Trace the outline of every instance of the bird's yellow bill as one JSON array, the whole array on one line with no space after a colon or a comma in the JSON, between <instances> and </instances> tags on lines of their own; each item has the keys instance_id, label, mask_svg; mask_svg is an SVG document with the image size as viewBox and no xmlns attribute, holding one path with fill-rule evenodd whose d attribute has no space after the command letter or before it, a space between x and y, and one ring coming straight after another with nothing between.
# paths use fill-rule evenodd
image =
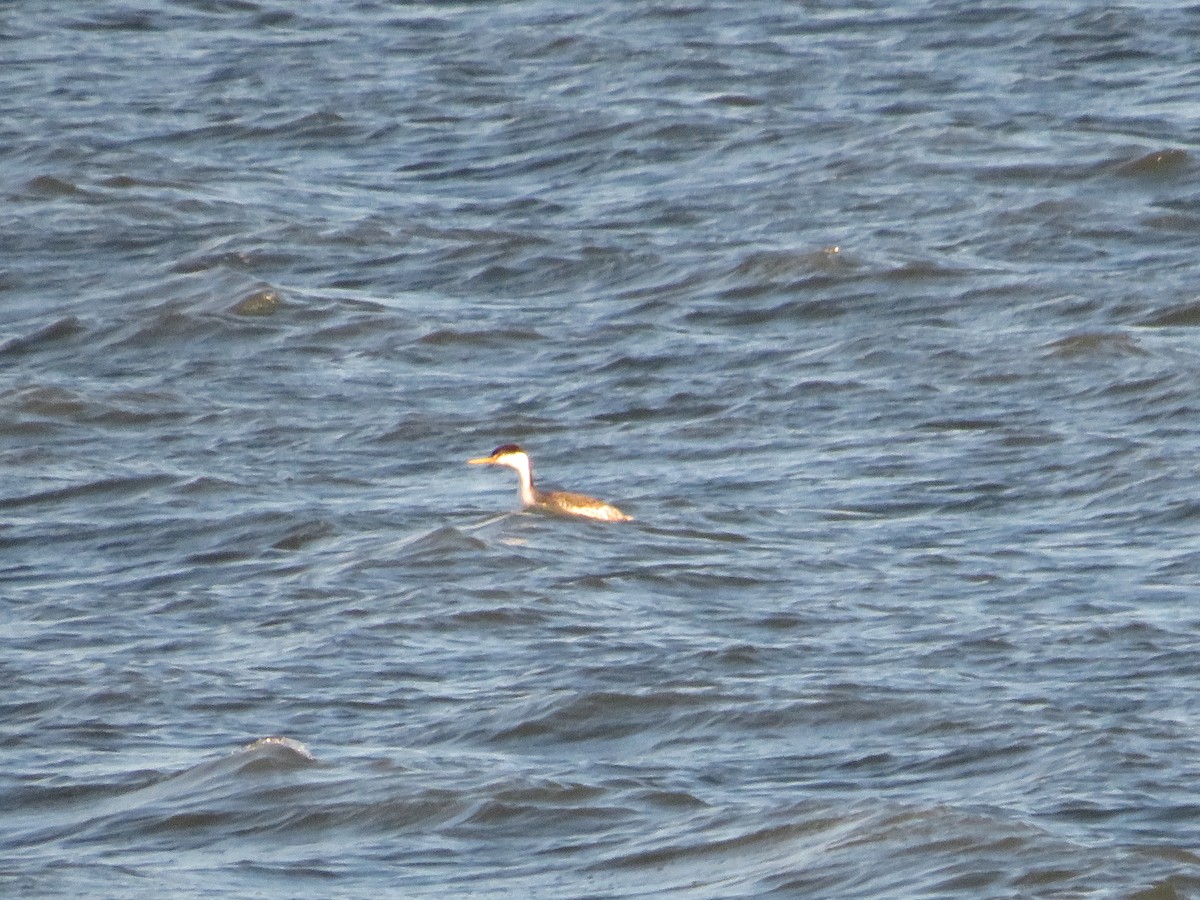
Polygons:
<instances>
[{"instance_id":1,"label":"bird's yellow bill","mask_svg":"<svg viewBox=\"0 0 1200 900\"><path fill-rule=\"evenodd\" d=\"M489 464L493 462L493 457L486 457L472 458L467 460L468 464L476 465L485 464Z\"/></svg>"}]
</instances>

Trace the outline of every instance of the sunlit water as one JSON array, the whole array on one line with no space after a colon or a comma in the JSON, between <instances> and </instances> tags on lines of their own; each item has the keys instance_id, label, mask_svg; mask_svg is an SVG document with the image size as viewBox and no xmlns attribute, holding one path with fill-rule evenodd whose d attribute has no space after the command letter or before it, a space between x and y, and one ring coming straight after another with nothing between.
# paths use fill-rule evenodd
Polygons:
<instances>
[{"instance_id":1,"label":"sunlit water","mask_svg":"<svg viewBox=\"0 0 1200 900\"><path fill-rule=\"evenodd\" d=\"M309 3L162 0L134 5L46 2L0 22L0 668L0 891L15 896L1003 896L1187 896L1200 890L1198 641L1200 378L1197 11L1163 4L979 3ZM531 450L541 482L603 496L637 516L618 526L517 512L514 474L464 463L512 440Z\"/></svg>"}]
</instances>

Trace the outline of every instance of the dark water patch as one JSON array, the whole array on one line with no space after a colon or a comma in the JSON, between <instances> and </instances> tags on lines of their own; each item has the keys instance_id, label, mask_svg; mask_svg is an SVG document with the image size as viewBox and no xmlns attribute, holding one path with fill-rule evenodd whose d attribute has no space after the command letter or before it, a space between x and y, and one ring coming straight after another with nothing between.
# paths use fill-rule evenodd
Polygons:
<instances>
[{"instance_id":1,"label":"dark water patch","mask_svg":"<svg viewBox=\"0 0 1200 900\"><path fill-rule=\"evenodd\" d=\"M703 529L694 525L679 527L668 527L646 524L642 526L647 533L665 536L671 538L677 538L687 542L698 540L729 544L738 544L750 542L754 539L746 535L738 532ZM678 545L674 551L678 553ZM694 552L704 552L702 549Z\"/></svg>"},{"instance_id":2,"label":"dark water patch","mask_svg":"<svg viewBox=\"0 0 1200 900\"><path fill-rule=\"evenodd\" d=\"M622 409L600 414L594 417L596 421L607 424L625 424L641 422L658 422L676 420L688 421L720 416L730 409L728 404L706 402L706 398L697 395L681 393L667 399L664 405L656 405L652 407Z\"/></svg>"},{"instance_id":3,"label":"dark water patch","mask_svg":"<svg viewBox=\"0 0 1200 900\"><path fill-rule=\"evenodd\" d=\"M885 281L903 281L942 278L965 278L969 273L932 260L913 260L887 270L880 275Z\"/></svg>"},{"instance_id":4,"label":"dark water patch","mask_svg":"<svg viewBox=\"0 0 1200 900\"><path fill-rule=\"evenodd\" d=\"M174 482L174 477L165 475L134 475L136 476L102 478L75 484L66 487L0 499L0 508L15 508L32 505L52 504L82 501L104 496L135 497Z\"/></svg>"},{"instance_id":5,"label":"dark water patch","mask_svg":"<svg viewBox=\"0 0 1200 900\"><path fill-rule=\"evenodd\" d=\"M623 823L631 817L631 811L626 807L606 805L586 795L580 799L593 802L579 802L567 795L554 802L543 800L536 802L525 801L519 796L493 799L480 804L463 821L463 827L484 827L490 830L518 828L530 836L561 834L565 832L599 828L615 823Z\"/></svg>"},{"instance_id":6,"label":"dark water patch","mask_svg":"<svg viewBox=\"0 0 1200 900\"><path fill-rule=\"evenodd\" d=\"M88 19L78 19L68 24L70 28L81 31L118 32L149 32L158 30L161 26L155 15L149 12L142 12L126 9L125 10L105 11Z\"/></svg>"},{"instance_id":7,"label":"dark water patch","mask_svg":"<svg viewBox=\"0 0 1200 900\"><path fill-rule=\"evenodd\" d=\"M1171 374L1155 376L1122 378L1105 385L1099 385L1081 392L1078 396L1085 397L1093 394L1127 399L1141 402L1153 407L1165 407L1169 405L1186 404L1190 399L1187 388L1181 383L1178 375Z\"/></svg>"},{"instance_id":8,"label":"dark water patch","mask_svg":"<svg viewBox=\"0 0 1200 900\"><path fill-rule=\"evenodd\" d=\"M736 278L748 278L756 282L785 283L795 283L799 277L808 273L828 271L836 272L852 268L854 264L836 245L817 250L761 250L748 252L733 268L731 275Z\"/></svg>"},{"instance_id":9,"label":"dark water patch","mask_svg":"<svg viewBox=\"0 0 1200 900\"><path fill-rule=\"evenodd\" d=\"M1182 149L1167 149L1150 152L1130 161L1119 163L1113 168L1116 175L1129 178L1156 179L1160 180L1178 176L1192 166L1191 154Z\"/></svg>"},{"instance_id":10,"label":"dark water patch","mask_svg":"<svg viewBox=\"0 0 1200 900\"><path fill-rule=\"evenodd\" d=\"M231 350L238 345L260 349L273 346L276 341L317 328L339 314L335 304L307 304L294 299L285 303L278 289L266 286L252 288L231 305L227 292L215 286L211 290L172 296L143 309L138 318L117 322L100 336L100 341L116 359L124 359L126 354L165 352L172 354L173 368L213 372L222 369L232 377L235 368L229 359L221 366L221 359L234 352L247 382L269 376L271 366L263 359L254 359L251 353Z\"/></svg>"},{"instance_id":11,"label":"dark water patch","mask_svg":"<svg viewBox=\"0 0 1200 900\"><path fill-rule=\"evenodd\" d=\"M541 341L545 340L545 335L536 330L511 328L493 328L480 330L438 329L427 333L418 339L419 343L434 346L501 347L520 343Z\"/></svg>"},{"instance_id":12,"label":"dark water patch","mask_svg":"<svg viewBox=\"0 0 1200 900\"><path fill-rule=\"evenodd\" d=\"M548 622L550 616L545 612L527 607L497 606L493 607L456 611L445 616L446 627L457 629L463 626L472 628L477 627L489 628L494 627L521 627Z\"/></svg>"},{"instance_id":13,"label":"dark water patch","mask_svg":"<svg viewBox=\"0 0 1200 900\"><path fill-rule=\"evenodd\" d=\"M321 520L310 521L291 528L288 533L271 544L272 549L291 552L298 551L335 533L335 528L331 523Z\"/></svg>"},{"instance_id":14,"label":"dark water patch","mask_svg":"<svg viewBox=\"0 0 1200 900\"><path fill-rule=\"evenodd\" d=\"M914 770L923 772L945 770L952 771L955 777L970 777L1002 770L1011 771L1023 757L1030 753L1031 747L1020 741L1002 744L990 741L986 741L978 745L969 747L958 747L922 761L914 766Z\"/></svg>"},{"instance_id":15,"label":"dark water patch","mask_svg":"<svg viewBox=\"0 0 1200 900\"><path fill-rule=\"evenodd\" d=\"M230 313L240 316L268 316L273 315L279 311L283 305L283 301L279 291L269 286L265 286L256 289L240 299L228 309Z\"/></svg>"},{"instance_id":16,"label":"dark water patch","mask_svg":"<svg viewBox=\"0 0 1200 900\"><path fill-rule=\"evenodd\" d=\"M228 333L229 329L215 316L199 314L188 309L186 302L170 301L154 309L148 309L135 321L123 323L106 336L105 343L114 354L159 351L173 346L181 350L194 343L202 343ZM185 353L179 361L184 361L189 357Z\"/></svg>"},{"instance_id":17,"label":"dark water patch","mask_svg":"<svg viewBox=\"0 0 1200 900\"><path fill-rule=\"evenodd\" d=\"M200 496L211 494L220 495L232 491L239 490L243 487L234 480L218 476L207 475L194 478L178 486L177 490L182 494L187 495L194 494Z\"/></svg>"},{"instance_id":18,"label":"dark water patch","mask_svg":"<svg viewBox=\"0 0 1200 900\"><path fill-rule=\"evenodd\" d=\"M1200 216L1182 213L1169 212L1147 215L1141 221L1142 225L1148 228L1166 231L1191 234L1200 231Z\"/></svg>"},{"instance_id":19,"label":"dark water patch","mask_svg":"<svg viewBox=\"0 0 1200 900\"><path fill-rule=\"evenodd\" d=\"M1079 221L1091 212L1091 207L1077 199L1038 199L1025 208L999 212L997 221L1001 224L1009 226L1031 225L1058 225L1066 227Z\"/></svg>"},{"instance_id":20,"label":"dark water patch","mask_svg":"<svg viewBox=\"0 0 1200 900\"><path fill-rule=\"evenodd\" d=\"M0 395L0 404L8 405L15 414L67 424L84 424L117 428L135 427L170 421L185 417L183 398L168 392L145 390L123 390L96 397L84 395L71 389L52 385L30 385Z\"/></svg>"},{"instance_id":21,"label":"dark water patch","mask_svg":"<svg viewBox=\"0 0 1200 900\"><path fill-rule=\"evenodd\" d=\"M705 665L711 664L738 669L743 669L749 667L756 667L764 664L763 654L756 646L749 644L740 644L724 647L718 650L709 650L701 651L699 657Z\"/></svg>"},{"instance_id":22,"label":"dark water patch","mask_svg":"<svg viewBox=\"0 0 1200 900\"><path fill-rule=\"evenodd\" d=\"M762 106L764 102L762 99L744 94L720 94L709 97L706 102L720 106L735 108L753 108Z\"/></svg>"},{"instance_id":23,"label":"dark water patch","mask_svg":"<svg viewBox=\"0 0 1200 900\"><path fill-rule=\"evenodd\" d=\"M1200 324L1200 301L1194 301L1175 306L1144 319L1137 324L1145 327L1194 327Z\"/></svg>"},{"instance_id":24,"label":"dark water patch","mask_svg":"<svg viewBox=\"0 0 1200 900\"><path fill-rule=\"evenodd\" d=\"M1046 345L1052 355L1066 359L1135 356L1148 356L1149 354L1133 336L1125 332L1084 332L1061 338Z\"/></svg>"},{"instance_id":25,"label":"dark water patch","mask_svg":"<svg viewBox=\"0 0 1200 900\"><path fill-rule=\"evenodd\" d=\"M1200 519L1200 500L1172 500L1162 504L1160 508L1154 511L1148 510L1143 514L1144 521L1169 524L1192 523Z\"/></svg>"},{"instance_id":26,"label":"dark water patch","mask_svg":"<svg viewBox=\"0 0 1200 900\"><path fill-rule=\"evenodd\" d=\"M520 723L496 731L491 740L501 743L518 742L524 743L563 742L569 743L619 741L646 732L650 722L673 718L690 708L702 707L708 702L703 695L660 689L641 693L595 691L554 701L548 709L530 712Z\"/></svg>"},{"instance_id":27,"label":"dark water patch","mask_svg":"<svg viewBox=\"0 0 1200 900\"><path fill-rule=\"evenodd\" d=\"M1106 164L1102 162L1091 162L1065 163L1040 161L1004 164L992 164L981 167L975 176L978 181L990 184L1026 184L1041 185L1064 184L1089 180L1094 178L1105 170Z\"/></svg>"},{"instance_id":28,"label":"dark water patch","mask_svg":"<svg viewBox=\"0 0 1200 900\"><path fill-rule=\"evenodd\" d=\"M294 138L347 138L356 135L359 129L349 119L332 110L317 110L284 122L257 126L263 136L282 135ZM256 135L252 132L246 136L252 137Z\"/></svg>"},{"instance_id":29,"label":"dark water patch","mask_svg":"<svg viewBox=\"0 0 1200 900\"><path fill-rule=\"evenodd\" d=\"M97 182L100 186L120 190L131 190L141 188L164 188L181 189L187 186L183 182L179 182L142 177L126 174L119 174L103 178Z\"/></svg>"},{"instance_id":30,"label":"dark water patch","mask_svg":"<svg viewBox=\"0 0 1200 900\"><path fill-rule=\"evenodd\" d=\"M867 301L868 295L848 297L794 300L767 307L747 308L739 307L737 303L757 297L777 294L777 288L761 286L747 289L741 288L723 292L723 298L732 302L718 307L701 308L685 315L685 323L692 325L718 325L733 329L792 322L817 322L840 318L852 311L857 304ZM805 292L815 286L810 284L804 287ZM788 290L797 290L796 285L791 285Z\"/></svg>"},{"instance_id":31,"label":"dark water patch","mask_svg":"<svg viewBox=\"0 0 1200 900\"><path fill-rule=\"evenodd\" d=\"M206 519L196 522L190 544L203 544L202 549L194 549L184 557L184 562L196 565L223 565L258 559L274 550L293 552L331 533L331 527L323 521L307 522L298 525L284 512L264 511L226 519Z\"/></svg>"},{"instance_id":32,"label":"dark water patch","mask_svg":"<svg viewBox=\"0 0 1200 900\"><path fill-rule=\"evenodd\" d=\"M1150 886L1130 894L1131 900L1183 900L1200 890L1200 876L1194 875L1173 875L1163 879L1154 881Z\"/></svg>"},{"instance_id":33,"label":"dark water patch","mask_svg":"<svg viewBox=\"0 0 1200 900\"><path fill-rule=\"evenodd\" d=\"M777 296L781 293L813 293L831 287L837 283L837 279L826 276L814 276L781 284L769 281L757 281L726 288L719 292L721 299L729 301L746 301L765 296Z\"/></svg>"},{"instance_id":34,"label":"dark water patch","mask_svg":"<svg viewBox=\"0 0 1200 900\"><path fill-rule=\"evenodd\" d=\"M771 580L768 573L751 574L747 572L715 571L710 568L674 564L633 570L620 569L592 575L593 578L602 578L605 585L614 581L660 588L680 588L711 591L726 589L749 589L771 585Z\"/></svg>"},{"instance_id":35,"label":"dark water patch","mask_svg":"<svg viewBox=\"0 0 1200 900\"><path fill-rule=\"evenodd\" d=\"M24 186L27 195L34 198L51 199L66 197L79 197L86 196L87 192L74 183L54 176L42 175L29 180Z\"/></svg>"},{"instance_id":36,"label":"dark water patch","mask_svg":"<svg viewBox=\"0 0 1200 900\"><path fill-rule=\"evenodd\" d=\"M36 351L48 345L53 345L76 338L88 330L83 321L75 316L67 316L39 328L27 335L12 338L0 345L0 355L20 355Z\"/></svg>"},{"instance_id":37,"label":"dark water patch","mask_svg":"<svg viewBox=\"0 0 1200 900\"><path fill-rule=\"evenodd\" d=\"M172 272L180 274L195 274L216 268L243 269L254 270L276 265L292 258L281 254L272 254L261 251L229 250L207 251L181 259L170 268Z\"/></svg>"}]
</instances>

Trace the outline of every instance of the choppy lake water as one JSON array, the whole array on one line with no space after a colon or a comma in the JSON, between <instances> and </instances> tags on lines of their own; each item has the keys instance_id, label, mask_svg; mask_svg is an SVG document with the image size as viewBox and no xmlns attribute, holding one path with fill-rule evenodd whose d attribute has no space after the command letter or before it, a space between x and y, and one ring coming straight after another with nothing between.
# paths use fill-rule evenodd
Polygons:
<instances>
[{"instance_id":1,"label":"choppy lake water","mask_svg":"<svg viewBox=\"0 0 1200 900\"><path fill-rule=\"evenodd\" d=\"M6 895L371 897L1182 896L1200 894L1199 657L1200 187L1197 180L1200 8L1166 4L650 2L283 3L213 0L81 4L46 0L0 19L0 668L0 888ZM517 512L514 474L464 464L511 440L528 447L543 481L609 498L638 518L612 526Z\"/></svg>"}]
</instances>

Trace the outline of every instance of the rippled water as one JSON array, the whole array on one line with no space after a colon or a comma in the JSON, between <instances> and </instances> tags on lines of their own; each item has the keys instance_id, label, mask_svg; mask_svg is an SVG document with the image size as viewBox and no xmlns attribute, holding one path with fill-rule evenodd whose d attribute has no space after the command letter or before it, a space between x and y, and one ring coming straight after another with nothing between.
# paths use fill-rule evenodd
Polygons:
<instances>
[{"instance_id":1,"label":"rippled water","mask_svg":"<svg viewBox=\"0 0 1200 900\"><path fill-rule=\"evenodd\" d=\"M86 4L49 1L0 22L0 564L3 697L0 719L0 888L8 895L169 896L1187 896L1200 892L1197 446L1200 442L1200 194L1196 156L1198 7L1064 3L519 2L278 4L229 0ZM527 446L544 481L610 498L638 518L618 526L517 513L513 473L464 463L510 440Z\"/></svg>"}]
</instances>

